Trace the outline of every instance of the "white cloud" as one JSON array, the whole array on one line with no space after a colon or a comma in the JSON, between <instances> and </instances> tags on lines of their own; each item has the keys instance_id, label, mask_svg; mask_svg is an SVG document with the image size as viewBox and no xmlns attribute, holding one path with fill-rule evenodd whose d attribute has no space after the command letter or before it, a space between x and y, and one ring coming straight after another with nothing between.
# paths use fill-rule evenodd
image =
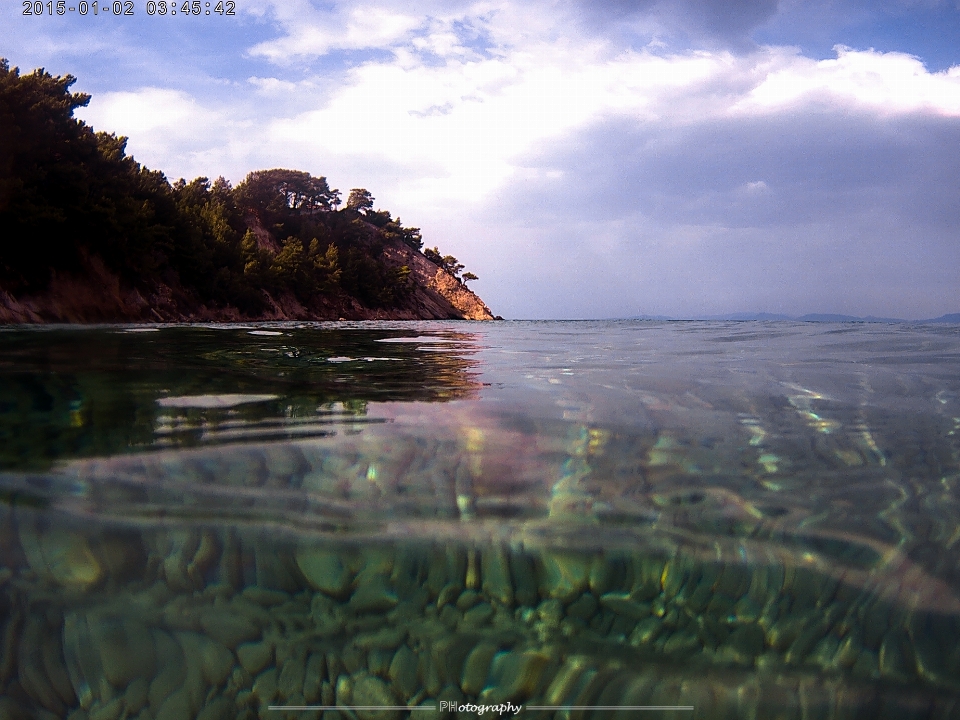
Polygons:
<instances>
[{"instance_id":1,"label":"white cloud","mask_svg":"<svg viewBox=\"0 0 960 720\"><path fill-rule=\"evenodd\" d=\"M788 49L771 48L742 58L725 53L694 52L666 57L646 51L627 51L611 58L607 48L594 44L535 42L501 50L497 57L467 59L449 58L441 65L425 64L412 49L398 49L394 61L365 63L351 72L325 106L271 121L268 142L300 147L307 156L326 159L338 155L368 155L422 171L391 194L405 205L419 207L480 200L519 171L519 157L541 144L563 136L575 137L575 130L610 116L625 116L668 128L713 117L790 113L811 103L872 113L931 111L946 114L960 113L960 77L949 73L929 73L911 56L841 50L837 60L814 62Z\"/></svg>"},{"instance_id":2,"label":"white cloud","mask_svg":"<svg viewBox=\"0 0 960 720\"><path fill-rule=\"evenodd\" d=\"M288 34L278 39L261 43L251 49L251 54L268 58L273 61L282 63L299 57L324 55L336 49L359 49L388 47L406 36L424 21L419 15L395 11L378 5L360 5L344 12L325 14L319 14L311 8L305 9L303 15L290 17L288 8L281 15Z\"/></svg>"},{"instance_id":3,"label":"white cloud","mask_svg":"<svg viewBox=\"0 0 960 720\"><path fill-rule=\"evenodd\" d=\"M730 66L731 57L700 54L666 59L642 51L608 59L601 47L536 43L489 58L430 65L419 62L412 52L399 52L396 63L368 63L354 70L325 107L273 121L269 136L272 142L299 146L314 156L365 153L400 164L443 169L406 182L405 198L411 203L444 203L452 199L477 201L517 171L513 161L538 143L561 136L610 112L629 113L655 121L686 87L695 89Z\"/></svg>"},{"instance_id":4,"label":"white cloud","mask_svg":"<svg viewBox=\"0 0 960 720\"><path fill-rule=\"evenodd\" d=\"M259 93L265 96L275 96L288 95L302 91L305 84L286 80L274 77L259 77L253 76L248 79L248 82L255 87ZM311 87L314 83L306 83L307 87Z\"/></svg>"},{"instance_id":5,"label":"white cloud","mask_svg":"<svg viewBox=\"0 0 960 720\"><path fill-rule=\"evenodd\" d=\"M960 67L937 73L930 73L918 58L900 53L881 53L871 50L858 52L838 45L836 59L815 61L795 55L782 67L773 70L734 109L745 112L758 111L788 111L792 107L813 102L838 103L847 104L883 114L928 111L946 115L960 115Z\"/></svg>"},{"instance_id":6,"label":"white cloud","mask_svg":"<svg viewBox=\"0 0 960 720\"><path fill-rule=\"evenodd\" d=\"M79 110L77 115L98 131L105 131L128 136L127 152L149 167L162 170L172 177L216 176L235 167L238 156L246 156L240 161L245 163L252 150L254 136L244 137L244 130L250 123L234 117L228 108L207 105L183 91L148 87L135 92L118 92L95 95L88 106Z\"/></svg>"},{"instance_id":7,"label":"white cloud","mask_svg":"<svg viewBox=\"0 0 960 720\"><path fill-rule=\"evenodd\" d=\"M84 111L85 118L96 127L124 128L123 133L143 137L159 134L187 137L196 131L196 126L214 126L219 118L216 111L203 107L198 101L181 91L158 88L144 88L136 92L120 92L103 94L97 97L88 110Z\"/></svg>"}]
</instances>

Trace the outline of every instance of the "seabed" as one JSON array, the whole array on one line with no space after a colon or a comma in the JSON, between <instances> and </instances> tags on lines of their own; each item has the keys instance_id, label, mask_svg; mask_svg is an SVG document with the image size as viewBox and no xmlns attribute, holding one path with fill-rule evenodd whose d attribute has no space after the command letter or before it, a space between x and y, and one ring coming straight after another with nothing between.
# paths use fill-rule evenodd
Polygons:
<instances>
[{"instance_id":1,"label":"seabed","mask_svg":"<svg viewBox=\"0 0 960 720\"><path fill-rule=\"evenodd\" d=\"M822 539L794 547L745 534L740 538L698 535L680 526L604 539L605 548L590 544L598 520L574 522L569 517L488 522L462 517L434 522L432 541L412 532L415 521L375 523L329 503L321 520L297 529L264 522L251 495L249 522L218 522L198 499L196 521L150 514L150 494L166 490L136 483L111 491L118 508L112 519L99 511L111 499L78 492L76 502L47 507L28 493L10 495L0 509L0 550L5 563L0 575L0 719L169 720L179 719L477 717L474 705L523 705L522 715L548 718L660 717L683 718L960 718L960 609L948 588L941 588L894 549ZM260 454L259 471L281 476L300 446L290 443ZM186 467L211 469L209 451L200 450ZM101 473L141 461L125 459L98 466ZM143 466L170 467L162 453ZM234 463L252 457L250 448L232 454ZM123 503L137 495L139 518Z\"/></svg>"}]
</instances>

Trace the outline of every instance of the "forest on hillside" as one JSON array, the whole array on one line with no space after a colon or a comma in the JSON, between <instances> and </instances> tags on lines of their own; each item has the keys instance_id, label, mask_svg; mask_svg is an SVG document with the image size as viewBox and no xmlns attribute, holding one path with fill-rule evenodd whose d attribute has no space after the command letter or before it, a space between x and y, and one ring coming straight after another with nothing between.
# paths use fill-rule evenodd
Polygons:
<instances>
[{"instance_id":1,"label":"forest on hillside","mask_svg":"<svg viewBox=\"0 0 960 720\"><path fill-rule=\"evenodd\" d=\"M418 228L405 227L387 211L375 210L372 195L364 188L351 189L345 203L325 179L300 170L274 169L250 172L236 187L223 178L169 181L162 172L148 169L126 154L126 137L95 131L72 114L91 100L88 94L70 92L76 78L70 75L54 77L42 69L23 75L6 60L0 60L0 237L0 287L15 296L42 292L57 273L83 274L91 258L97 258L130 287L147 287L160 282L186 289L199 302L215 307L231 306L251 317L263 311L270 295L290 293L306 305L319 296L350 296L368 308L389 308L402 302L412 290L410 267L386 264L380 256L385 243L398 240L418 252L424 244ZM475 278L455 258L432 248L423 255L462 283Z\"/></svg>"}]
</instances>

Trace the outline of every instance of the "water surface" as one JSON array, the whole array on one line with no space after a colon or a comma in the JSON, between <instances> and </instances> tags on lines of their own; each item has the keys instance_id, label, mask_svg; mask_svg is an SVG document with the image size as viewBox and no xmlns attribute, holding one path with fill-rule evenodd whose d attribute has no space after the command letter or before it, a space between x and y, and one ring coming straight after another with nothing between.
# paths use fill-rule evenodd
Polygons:
<instances>
[{"instance_id":1,"label":"water surface","mask_svg":"<svg viewBox=\"0 0 960 720\"><path fill-rule=\"evenodd\" d=\"M626 717L642 711L644 717L960 717L960 447L960 330L955 326L790 323L454 322L448 323L348 323L16 329L0 330L0 619L0 716L97 718L446 717L447 703L512 701L539 717Z\"/></svg>"}]
</instances>

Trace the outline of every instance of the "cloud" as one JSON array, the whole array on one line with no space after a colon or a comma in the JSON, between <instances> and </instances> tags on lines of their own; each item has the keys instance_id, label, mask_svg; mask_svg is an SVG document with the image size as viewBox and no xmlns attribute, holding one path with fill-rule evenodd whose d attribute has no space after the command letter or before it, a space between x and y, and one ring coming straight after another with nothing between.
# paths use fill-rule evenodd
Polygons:
<instances>
[{"instance_id":1,"label":"cloud","mask_svg":"<svg viewBox=\"0 0 960 720\"><path fill-rule=\"evenodd\" d=\"M505 2L466 2L426 0L413 6L405 0L384 0L345 2L322 6L305 0L288 3L280 0L265 0L260 6L260 14L271 19L279 28L279 36L256 44L250 50L251 55L265 58L280 65L309 60L342 51L365 51L405 49L423 55L432 54L440 58L465 56L485 47L489 21L493 18L505 19L523 17L532 23L528 29L542 24L541 6L531 6L527 12L515 9ZM500 22L506 28L511 24Z\"/></svg>"},{"instance_id":2,"label":"cloud","mask_svg":"<svg viewBox=\"0 0 960 720\"><path fill-rule=\"evenodd\" d=\"M416 58L399 52L395 63L368 63L350 71L342 88L321 108L271 122L268 134L271 142L297 148L306 157L367 154L416 169L402 191L404 202L421 207L455 201L476 202L492 191L518 170L513 160L539 142L564 135L609 112L652 113L651 106L674 101L686 90L694 92L733 61L729 56L692 55L667 59L646 53L628 53L610 61L598 48L536 43L492 58L464 59L433 65L417 62ZM687 103L674 102L673 115L703 112Z\"/></svg>"},{"instance_id":3,"label":"cloud","mask_svg":"<svg viewBox=\"0 0 960 720\"><path fill-rule=\"evenodd\" d=\"M144 88L136 92L125 92L107 93L99 96L86 115L91 124L125 128L125 132L143 138L158 134L188 137L195 132L197 126L216 126L218 118L217 113L202 106L185 92L160 88Z\"/></svg>"},{"instance_id":4,"label":"cloud","mask_svg":"<svg viewBox=\"0 0 960 720\"><path fill-rule=\"evenodd\" d=\"M218 175L217 168L235 148L244 123L232 117L227 108L208 105L184 91L149 87L133 92L117 92L95 95L87 108L81 109L77 114L94 129L129 136L127 151L152 169L159 169L176 176L191 178L201 175Z\"/></svg>"},{"instance_id":5,"label":"cloud","mask_svg":"<svg viewBox=\"0 0 960 720\"><path fill-rule=\"evenodd\" d=\"M594 27L608 28L612 25L634 24L634 28L651 35L685 38L702 46L722 47L741 50L754 48L754 44L750 38L752 31L775 16L779 4L777 0L578 0L578 6Z\"/></svg>"},{"instance_id":6,"label":"cloud","mask_svg":"<svg viewBox=\"0 0 960 720\"><path fill-rule=\"evenodd\" d=\"M319 17L315 11L307 12L306 17L298 17L295 22L284 22L288 34L278 39L264 42L253 47L250 52L279 62L302 56L317 56L324 55L336 49L354 49L387 47L405 37L422 23L422 18L418 15L393 11L389 8L362 5L341 12ZM314 22L305 21L311 16L315 18Z\"/></svg>"},{"instance_id":7,"label":"cloud","mask_svg":"<svg viewBox=\"0 0 960 720\"><path fill-rule=\"evenodd\" d=\"M960 216L960 194L955 169L960 161L960 117L930 110L925 100L918 100L916 112L881 113L868 101L851 113L849 97L831 107L810 99L804 106L754 108L755 114L717 114L694 121L637 123L627 116L609 117L529 153L524 176L503 187L485 207L496 227L507 226L505 255L532 263L539 279L535 288L524 288L517 266L508 266L501 291L508 300L497 309L506 316L533 307L541 317L619 316L637 313L695 314L753 310L780 312L843 312L929 318L960 305L960 253L956 217ZM477 274L500 272L480 261ZM487 293L487 300L497 306L495 293Z\"/></svg>"},{"instance_id":8,"label":"cloud","mask_svg":"<svg viewBox=\"0 0 960 720\"><path fill-rule=\"evenodd\" d=\"M838 45L836 59L816 61L796 56L783 68L772 70L739 107L747 112L778 108L784 109L822 99L827 104L840 102L851 106L868 107L883 114L928 111L949 115L960 115L960 67L935 73L930 73L918 58L901 53L881 53L874 51L855 51Z\"/></svg>"}]
</instances>

